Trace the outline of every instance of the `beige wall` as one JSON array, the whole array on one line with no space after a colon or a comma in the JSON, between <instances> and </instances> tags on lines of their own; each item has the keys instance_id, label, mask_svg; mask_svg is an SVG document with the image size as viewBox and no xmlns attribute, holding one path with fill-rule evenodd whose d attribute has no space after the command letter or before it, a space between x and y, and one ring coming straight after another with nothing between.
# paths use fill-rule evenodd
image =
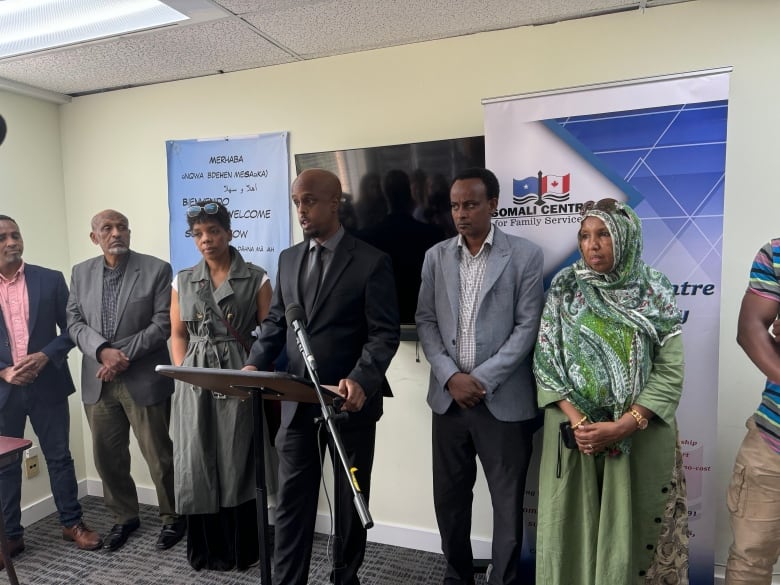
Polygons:
<instances>
[{"instance_id":1,"label":"beige wall","mask_svg":"<svg viewBox=\"0 0 780 585\"><path fill-rule=\"evenodd\" d=\"M775 104L780 82L771 67L780 51L780 38L774 27L780 19L780 3L761 0L701 0L677 5L543 26L515 29L77 98L60 109L66 210L56 178L57 154L52 151L44 161L39 150L54 149L56 122L49 122L29 159L18 155L21 169L11 184L29 193L31 200L16 204L30 242L29 256L49 265L64 267L97 253L86 237L89 217L100 208L114 205L131 217L134 248L167 258L167 229L165 140L290 131L290 154L482 134L482 98L726 66L734 66L731 83L723 267L719 403L717 459L717 559L722 562L730 538L723 495L733 458L743 432L742 423L758 402L763 380L734 342L737 311L752 254L767 238L779 235L777 194L765 188L776 163L776 136L780 130L780 108ZM388 402L378 435L372 510L376 522L435 531L430 482L429 414L424 400L427 365L414 361L414 346L404 342L389 372L397 398ZM489 538L490 510L486 489L480 482L475 510L475 535ZM140 484L151 484L136 451L134 468ZM88 478L96 478L89 447L85 445ZM50 119L56 115L52 107L36 106ZM48 210L51 222L32 222ZM51 184L41 188L38 177L41 171ZM46 205L32 204L34 195ZM65 209L66 223L57 222Z\"/></svg>"}]
</instances>

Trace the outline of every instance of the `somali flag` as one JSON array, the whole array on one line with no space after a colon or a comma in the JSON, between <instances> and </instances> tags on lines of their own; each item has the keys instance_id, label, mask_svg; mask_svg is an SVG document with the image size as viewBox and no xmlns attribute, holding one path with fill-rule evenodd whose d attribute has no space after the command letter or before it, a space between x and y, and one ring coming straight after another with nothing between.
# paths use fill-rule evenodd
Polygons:
<instances>
[{"instance_id":1,"label":"somali flag","mask_svg":"<svg viewBox=\"0 0 780 585\"><path fill-rule=\"evenodd\" d=\"M539 195L539 181L537 177L530 176L523 179L513 179L513 197L523 197L530 194L535 195Z\"/></svg>"}]
</instances>

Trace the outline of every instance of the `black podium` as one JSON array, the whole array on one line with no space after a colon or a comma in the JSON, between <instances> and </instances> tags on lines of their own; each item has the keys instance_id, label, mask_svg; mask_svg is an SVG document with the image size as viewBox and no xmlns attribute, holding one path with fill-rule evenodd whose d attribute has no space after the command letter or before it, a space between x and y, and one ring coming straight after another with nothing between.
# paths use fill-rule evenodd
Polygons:
<instances>
[{"instance_id":1,"label":"black podium","mask_svg":"<svg viewBox=\"0 0 780 585\"><path fill-rule=\"evenodd\" d=\"M252 397L253 408L257 506L261 580L262 585L271 585L271 552L268 545L268 516L263 437L264 431L264 422L262 400L281 400L306 403L318 404L319 400L312 382L306 379L285 373L159 365L155 368L157 373L180 380L201 388L244 400ZM323 397L328 405L339 395L324 386Z\"/></svg>"}]
</instances>

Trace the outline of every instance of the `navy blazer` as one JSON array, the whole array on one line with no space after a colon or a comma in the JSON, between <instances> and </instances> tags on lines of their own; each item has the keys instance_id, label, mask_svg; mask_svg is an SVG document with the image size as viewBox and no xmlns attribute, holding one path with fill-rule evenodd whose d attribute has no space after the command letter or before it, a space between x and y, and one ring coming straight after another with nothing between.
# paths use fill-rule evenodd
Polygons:
<instances>
[{"instance_id":1,"label":"navy blazer","mask_svg":"<svg viewBox=\"0 0 780 585\"><path fill-rule=\"evenodd\" d=\"M34 391L40 399L52 402L58 399L63 399L75 391L67 361L67 355L74 345L67 333L66 320L66 307L68 296L68 291L64 277L61 272L25 263L24 271L29 302L29 338L27 354L42 352L50 359L33 384L23 387L11 385L0 378L0 410L5 406L11 391ZM13 365L13 360L10 341L4 317L0 308L0 370Z\"/></svg>"},{"instance_id":2,"label":"navy blazer","mask_svg":"<svg viewBox=\"0 0 780 585\"><path fill-rule=\"evenodd\" d=\"M400 333L399 314L393 274L389 257L375 248L345 233L334 253L331 263L325 275L307 326L312 352L317 360L319 377L322 384L337 386L341 378L350 378L360 383L366 394L366 403L359 413L351 413L350 420L356 424L377 421L382 413L382 395L391 395L385 373L399 345ZM286 343L289 372L304 377L306 366L297 348L295 334L288 326L285 315L286 307L293 303L304 304L299 289L299 274L309 245L306 241L282 251L270 310L261 327L261 335L254 343L247 362L261 370L268 369ZM283 402L282 425L289 425L297 408L297 403Z\"/></svg>"}]
</instances>

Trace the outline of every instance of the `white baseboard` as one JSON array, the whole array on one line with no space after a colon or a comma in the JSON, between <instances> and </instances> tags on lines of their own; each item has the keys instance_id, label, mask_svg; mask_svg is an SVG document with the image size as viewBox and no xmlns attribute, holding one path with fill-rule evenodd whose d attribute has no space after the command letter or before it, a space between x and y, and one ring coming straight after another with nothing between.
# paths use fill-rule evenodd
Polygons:
<instances>
[{"instance_id":1,"label":"white baseboard","mask_svg":"<svg viewBox=\"0 0 780 585\"><path fill-rule=\"evenodd\" d=\"M714 568L714 585L725 585L725 566L721 564L716 564ZM780 585L780 574L774 573L772 577L771 585Z\"/></svg>"},{"instance_id":2,"label":"white baseboard","mask_svg":"<svg viewBox=\"0 0 780 585\"><path fill-rule=\"evenodd\" d=\"M155 506L157 506L158 502L155 489L153 488L141 486L137 486L136 489L138 497L139 503ZM86 494L92 496L103 497L103 489L101 480L91 479L86 479Z\"/></svg>"},{"instance_id":3,"label":"white baseboard","mask_svg":"<svg viewBox=\"0 0 780 585\"><path fill-rule=\"evenodd\" d=\"M22 526L30 525L42 519L51 514L56 512L56 507L52 494L40 500L24 506L22 510ZM93 496L103 497L102 481L91 479L86 479L78 482L78 497L81 498L88 495ZM158 502L154 488L138 487L137 490L140 503L157 506Z\"/></svg>"},{"instance_id":4,"label":"white baseboard","mask_svg":"<svg viewBox=\"0 0 780 585\"><path fill-rule=\"evenodd\" d=\"M725 585L725 567L716 565L714 568L714 585Z\"/></svg>"},{"instance_id":5,"label":"white baseboard","mask_svg":"<svg viewBox=\"0 0 780 585\"><path fill-rule=\"evenodd\" d=\"M378 523L368 531L367 538L371 542L436 553L441 554L441 540L438 531L431 531L409 526ZM474 558L487 559L491 558L491 541L484 539L472 538L472 546ZM317 516L315 531L322 534L328 534L331 529L330 517L326 514L321 513Z\"/></svg>"},{"instance_id":6,"label":"white baseboard","mask_svg":"<svg viewBox=\"0 0 780 585\"><path fill-rule=\"evenodd\" d=\"M23 526L30 525L40 520L57 511L52 495L48 496L24 507L23 506L21 521ZM89 494L87 480L83 480L78 483L78 497L81 498Z\"/></svg>"},{"instance_id":7,"label":"white baseboard","mask_svg":"<svg viewBox=\"0 0 780 585\"><path fill-rule=\"evenodd\" d=\"M368 541L436 553L441 553L441 542L438 532L403 525L385 524L379 523L368 531ZM25 507L22 512L22 521L24 525L29 525L43 518L56 511L52 496L48 497ZM86 495L103 497L102 481L95 479L87 479L79 482L79 498ZM490 558L491 552L491 544L489 540L474 538L472 544L475 558ZM138 485L137 492L140 503L156 506L158 505L155 489ZM318 533L328 534L330 527L330 520L327 514L320 513L317 518L315 528ZM274 523L274 509L272 505L269 509L269 522Z\"/></svg>"},{"instance_id":8,"label":"white baseboard","mask_svg":"<svg viewBox=\"0 0 780 585\"><path fill-rule=\"evenodd\" d=\"M436 553L441 553L441 541L438 532L430 531L408 526L388 524L377 524L368 531L368 541ZM491 558L491 541L483 539L471 539L475 558ZM138 496L141 503L155 506L158 504L155 489L146 487L138 487ZM319 513L315 525L315 531L322 534L328 534L330 530L330 519L327 514ZM102 483L98 480L88 480L88 494L103 497ZM275 519L275 508L272 504L269 508L269 520L272 525Z\"/></svg>"}]
</instances>

